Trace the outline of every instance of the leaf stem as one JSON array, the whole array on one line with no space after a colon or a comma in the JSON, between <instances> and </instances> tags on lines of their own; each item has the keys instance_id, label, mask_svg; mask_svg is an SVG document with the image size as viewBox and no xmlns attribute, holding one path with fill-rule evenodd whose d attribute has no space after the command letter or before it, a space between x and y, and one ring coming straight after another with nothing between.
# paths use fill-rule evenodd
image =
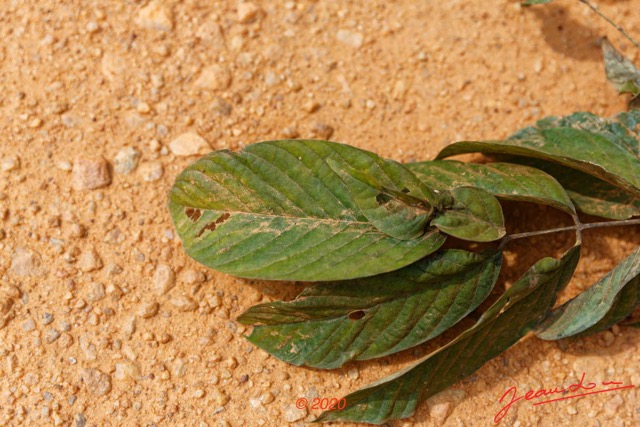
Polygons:
<instances>
[{"instance_id":1,"label":"leaf stem","mask_svg":"<svg viewBox=\"0 0 640 427\"><path fill-rule=\"evenodd\" d=\"M629 34L618 24L610 18L601 12L599 8L588 0L578 0L585 4L593 10L597 14L604 19L615 28L638 48L640 49L640 43L637 41Z\"/></svg>"},{"instance_id":2,"label":"leaf stem","mask_svg":"<svg viewBox=\"0 0 640 427\"><path fill-rule=\"evenodd\" d=\"M527 232L521 233L511 234L504 237L499 245L499 249L502 250L510 241L525 238L567 231L577 231L580 237L582 231L588 229L612 227L635 225L640 225L640 218L637 219L624 220L590 223L581 223L577 220L575 225L550 229Z\"/></svg>"}]
</instances>

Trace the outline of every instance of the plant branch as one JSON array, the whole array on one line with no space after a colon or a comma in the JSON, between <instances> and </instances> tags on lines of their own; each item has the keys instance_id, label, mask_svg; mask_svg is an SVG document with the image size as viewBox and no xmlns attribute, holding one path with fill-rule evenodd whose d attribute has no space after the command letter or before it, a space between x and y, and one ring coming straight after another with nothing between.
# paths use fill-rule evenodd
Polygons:
<instances>
[{"instance_id":1,"label":"plant branch","mask_svg":"<svg viewBox=\"0 0 640 427\"><path fill-rule=\"evenodd\" d=\"M602 13L599 8L588 0L578 0L585 4L593 10L597 14L604 19L610 24L614 27L629 40L638 48L640 49L640 43L637 41L629 34L618 24L610 18Z\"/></svg>"},{"instance_id":2,"label":"plant branch","mask_svg":"<svg viewBox=\"0 0 640 427\"><path fill-rule=\"evenodd\" d=\"M580 237L582 230L598 228L616 227L621 226L640 225L640 218L636 219L591 223L587 223L583 224L576 220L576 224L571 226L527 232L508 235L503 238L498 248L502 250L510 241L525 238L536 236L556 233L568 231L577 231Z\"/></svg>"}]
</instances>

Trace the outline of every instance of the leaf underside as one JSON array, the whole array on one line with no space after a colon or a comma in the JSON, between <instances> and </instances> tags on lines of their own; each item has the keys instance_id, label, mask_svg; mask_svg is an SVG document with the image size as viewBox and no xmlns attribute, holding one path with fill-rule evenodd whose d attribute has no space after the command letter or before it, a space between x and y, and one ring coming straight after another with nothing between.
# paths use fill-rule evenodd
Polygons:
<instances>
[{"instance_id":1,"label":"leaf underside","mask_svg":"<svg viewBox=\"0 0 640 427\"><path fill-rule=\"evenodd\" d=\"M487 361L503 352L536 326L555 302L557 290L565 286L573 273L579 257L579 246L574 246L560 260L545 258L539 261L486 311L474 326L464 332L448 344L408 367L346 396L346 407L341 410L323 412L316 421L355 421L380 424L390 420L408 417L413 414L419 402L439 392L476 371Z\"/></svg>"},{"instance_id":2,"label":"leaf underside","mask_svg":"<svg viewBox=\"0 0 640 427\"><path fill-rule=\"evenodd\" d=\"M458 322L488 297L497 279L502 261L501 253L481 254L452 249L442 251L397 271L368 278L312 285L291 302L276 302L261 304L250 308L237 319L242 323L263 324L254 328L248 340L273 355L288 363L326 369L336 368L351 360L364 360L387 355L415 346L438 335Z\"/></svg>"},{"instance_id":3,"label":"leaf underside","mask_svg":"<svg viewBox=\"0 0 640 427\"><path fill-rule=\"evenodd\" d=\"M617 89L619 93L630 93L636 97L640 92L640 71L635 66L632 61L624 56L609 42L607 38L602 39L602 47L604 59L606 76L610 83Z\"/></svg>"},{"instance_id":4,"label":"leaf underside","mask_svg":"<svg viewBox=\"0 0 640 427\"><path fill-rule=\"evenodd\" d=\"M539 337L546 340L555 340L577 335L586 335L604 330L626 318L640 304L640 247L596 283L568 302L552 311L548 320L540 326L540 330L536 332Z\"/></svg>"},{"instance_id":5,"label":"leaf underside","mask_svg":"<svg viewBox=\"0 0 640 427\"><path fill-rule=\"evenodd\" d=\"M211 268L242 277L275 280L298 280L305 281L336 280L370 276L401 268L437 250L444 242L445 236L433 228L426 227L420 236L409 240L402 240L390 236L370 222L354 200L349 188L326 161L330 160L375 177L389 192L398 191L411 197L424 198L426 189L413 173L399 164L385 160L372 153L345 145L323 141L296 141L267 142L250 145L240 152L216 151L198 160L179 175L170 193L169 209L188 256ZM383 228L392 228L393 224L386 223ZM397 222L403 221L401 215L396 217Z\"/></svg>"},{"instance_id":6,"label":"leaf underside","mask_svg":"<svg viewBox=\"0 0 640 427\"><path fill-rule=\"evenodd\" d=\"M561 185L551 176L536 168L506 163L478 164L447 160L438 160L406 164L406 167L416 174L421 181L428 187L436 189L451 189L466 186L474 186L488 192L501 199L536 203L550 206L564 211L570 214L574 214L575 210L571 200Z\"/></svg>"},{"instance_id":7,"label":"leaf underside","mask_svg":"<svg viewBox=\"0 0 640 427\"><path fill-rule=\"evenodd\" d=\"M535 127L527 127L506 140L481 142L467 141L454 143L448 146L439 154L438 158L477 151L485 153L513 155L532 157L554 162L577 169L606 181L640 197L640 160L638 156L640 148L640 139L637 125L640 120L640 112L634 111L620 114L613 119L602 118L589 113L576 113L563 118L549 117L538 121Z\"/></svg>"}]
</instances>

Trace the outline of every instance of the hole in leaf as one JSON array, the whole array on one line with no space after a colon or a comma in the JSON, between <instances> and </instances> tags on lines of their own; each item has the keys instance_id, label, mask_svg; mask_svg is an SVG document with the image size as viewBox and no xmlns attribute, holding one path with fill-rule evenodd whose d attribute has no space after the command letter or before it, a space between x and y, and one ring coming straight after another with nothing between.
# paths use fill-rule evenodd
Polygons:
<instances>
[{"instance_id":1,"label":"hole in leaf","mask_svg":"<svg viewBox=\"0 0 640 427\"><path fill-rule=\"evenodd\" d=\"M192 222L196 222L201 216L202 215L202 211L198 209L190 208L185 208L185 214Z\"/></svg>"},{"instance_id":2,"label":"hole in leaf","mask_svg":"<svg viewBox=\"0 0 640 427\"><path fill-rule=\"evenodd\" d=\"M387 203L391 200L391 197L388 195L383 193L379 193L376 197L376 202L381 206Z\"/></svg>"},{"instance_id":3,"label":"hole in leaf","mask_svg":"<svg viewBox=\"0 0 640 427\"><path fill-rule=\"evenodd\" d=\"M410 191L408 188L404 187L402 190L402 193L408 194Z\"/></svg>"},{"instance_id":4,"label":"hole in leaf","mask_svg":"<svg viewBox=\"0 0 640 427\"><path fill-rule=\"evenodd\" d=\"M359 320L363 318L365 316L365 312L362 310L356 310L358 311L354 311L348 314L348 318L351 320Z\"/></svg>"}]
</instances>

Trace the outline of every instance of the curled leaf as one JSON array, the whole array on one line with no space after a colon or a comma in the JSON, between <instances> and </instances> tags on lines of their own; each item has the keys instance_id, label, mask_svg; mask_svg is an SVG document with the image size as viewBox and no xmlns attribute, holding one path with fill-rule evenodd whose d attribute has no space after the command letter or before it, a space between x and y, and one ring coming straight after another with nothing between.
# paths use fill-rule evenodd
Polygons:
<instances>
[{"instance_id":1,"label":"curled leaf","mask_svg":"<svg viewBox=\"0 0 640 427\"><path fill-rule=\"evenodd\" d=\"M584 335L601 331L606 329L626 318L640 303L640 247L601 279L577 296L551 312L549 319L543 323L537 333L538 337L547 340L555 340L579 334Z\"/></svg>"},{"instance_id":2,"label":"curled leaf","mask_svg":"<svg viewBox=\"0 0 640 427\"><path fill-rule=\"evenodd\" d=\"M604 59L605 70L607 78L613 86L617 89L619 93L630 93L635 96L640 94L640 71L635 66L632 61L624 56L609 42L607 38L602 39L602 47Z\"/></svg>"}]
</instances>

